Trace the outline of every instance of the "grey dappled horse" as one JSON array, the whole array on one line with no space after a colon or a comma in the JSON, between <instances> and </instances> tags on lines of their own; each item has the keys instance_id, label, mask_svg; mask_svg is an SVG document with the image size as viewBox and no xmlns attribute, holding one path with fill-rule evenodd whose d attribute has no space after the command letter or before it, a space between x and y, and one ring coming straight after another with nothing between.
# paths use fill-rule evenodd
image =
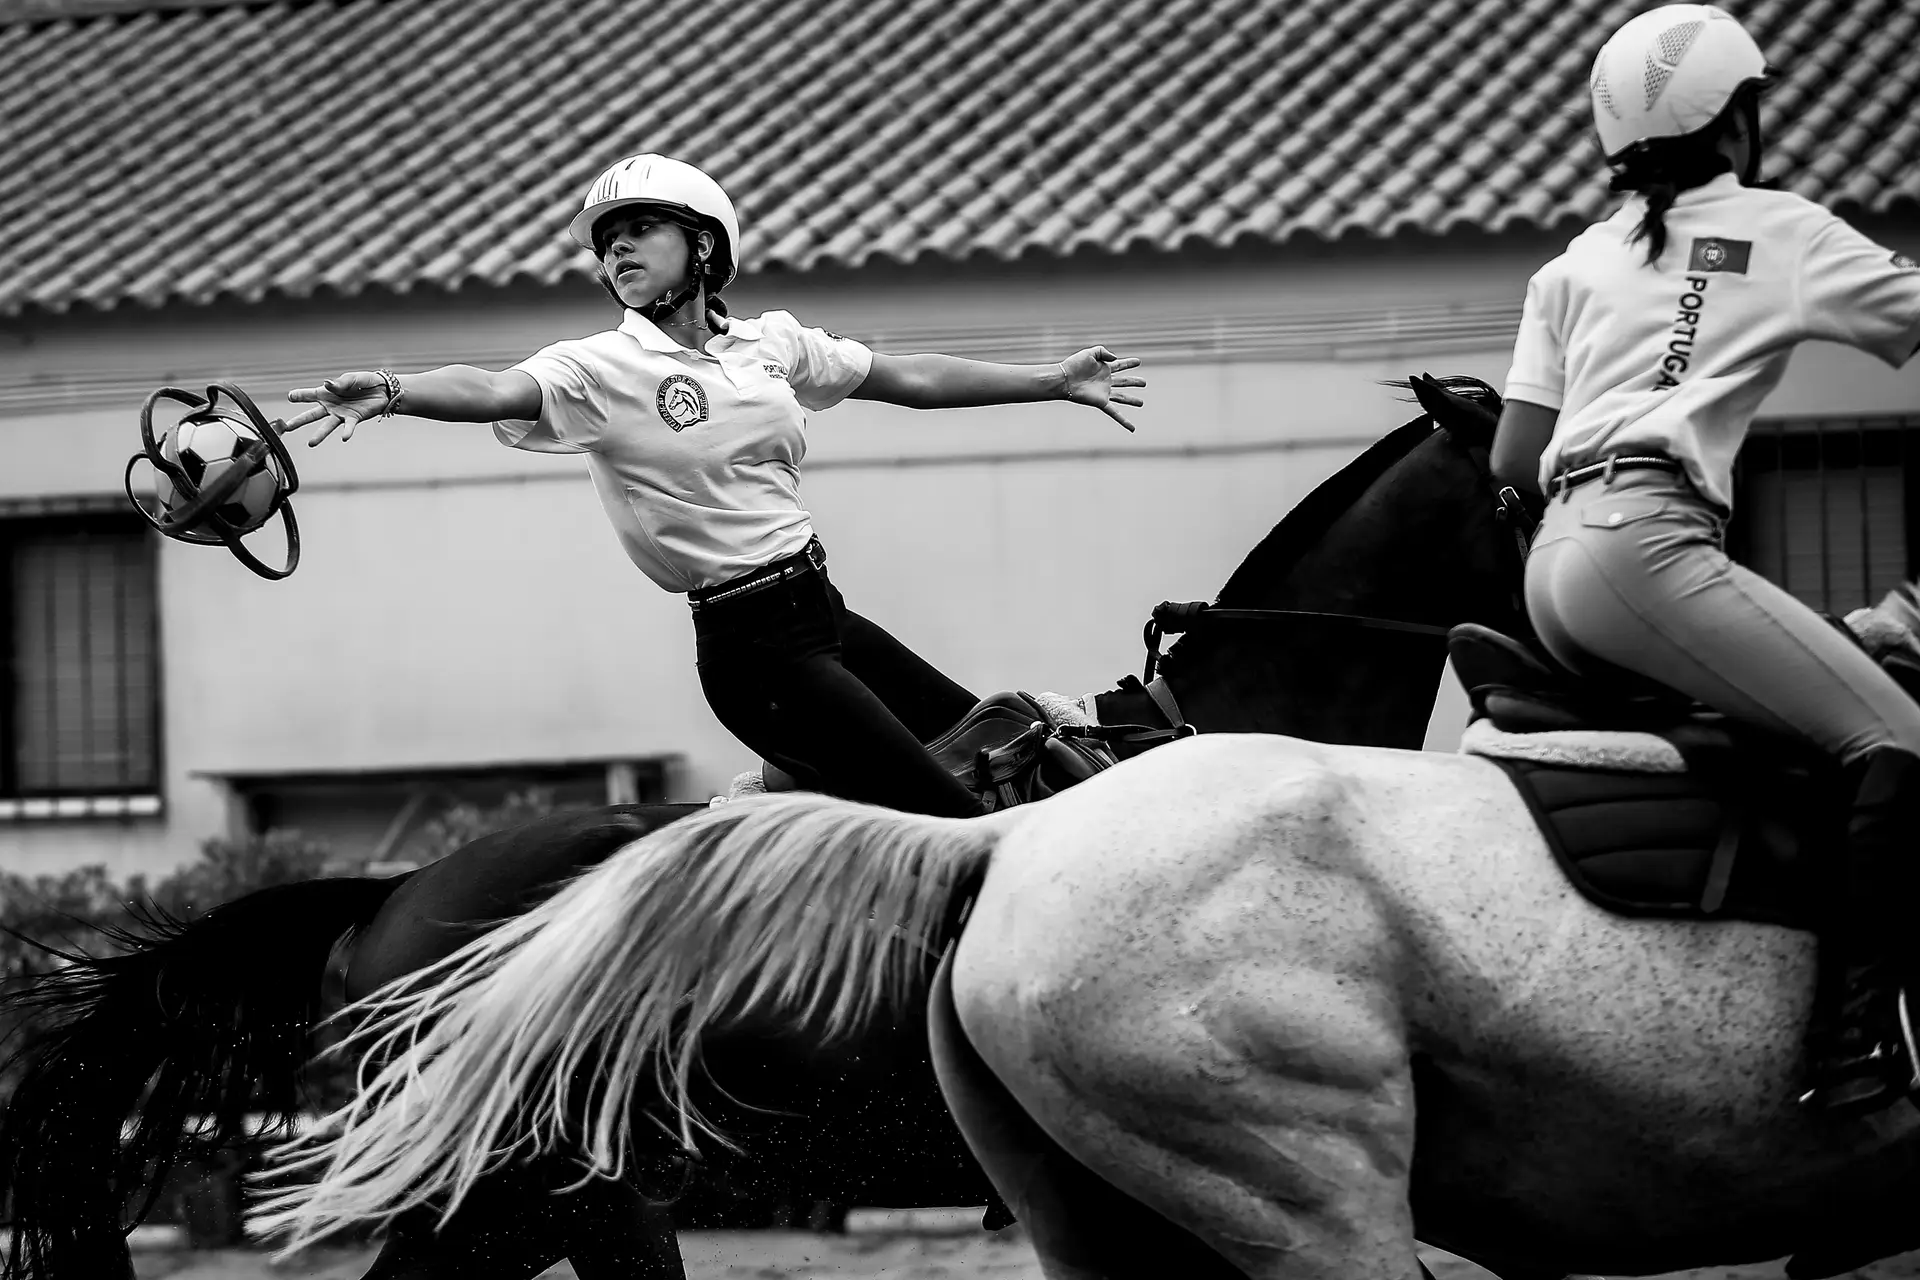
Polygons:
<instances>
[{"instance_id":1,"label":"grey dappled horse","mask_svg":"<svg viewBox=\"0 0 1920 1280\"><path fill-rule=\"evenodd\" d=\"M703 805L647 805L555 816L487 837L408 877L317 881L256 893L13 998L47 1017L52 1034L25 1047L22 1082L0 1120L0 1194L16 1232L10 1272L50 1280L90 1280L128 1273L119 1223L180 1157L182 1121L205 1114L217 1141L239 1134L250 1110L292 1114L331 950L344 932L347 994L356 998L441 960L489 923L530 910L558 886L650 831L706 811ZM1218 597L1218 606L1378 618L1433 631L1467 619L1516 628L1517 557L1497 520L1484 458L1499 404L1484 388L1465 398L1430 380L1414 381L1427 414L1390 434L1302 501L1245 560ZM929 1065L922 1009L912 1003L856 1039L828 1046L779 1026L736 1028L709 1038L700 1096L748 1158L710 1144L698 1177L717 1167L767 1176L820 1199L901 1206L986 1203L992 1190L951 1124ZM1281 621L1215 614L1171 646L1160 671L1184 718L1203 731L1286 732L1321 740L1415 747L1422 741L1445 653L1437 635L1310 616ZM579 1167L566 1148L489 1171L447 1219L425 1204L397 1220L370 1278L528 1277L567 1256L582 1277L680 1274L670 1217L641 1194L670 1195L683 1172L679 1143L650 1133L630 1178L575 1187ZM1133 680L1096 698L1101 723L1164 723L1148 688Z\"/></svg>"},{"instance_id":2,"label":"grey dappled horse","mask_svg":"<svg viewBox=\"0 0 1920 1280\"><path fill-rule=\"evenodd\" d=\"M1509 777L1484 758L1222 733L1148 752L1052 798L977 820L932 819L816 796L758 796L656 832L437 968L433 988L384 1000L369 1030L398 1055L331 1132L284 1153L321 1181L272 1204L273 1225L299 1234L379 1214L419 1196L459 1195L505 1141L578 1139L599 1167L614 1169L634 1137L629 1092L664 1090L691 1137L709 1123L693 1090L700 1037L741 1019L854 1038L895 1004L925 995L923 956L948 940L955 901L971 897L971 914L930 990L935 1065L958 1124L1055 1278L1244 1277L1269 1280L1417 1277L1416 1236L1510 1274L1642 1274L1824 1251L1852 1266L1920 1243L1920 1115L1910 1106L1847 1120L1797 1107L1816 972L1813 936L1773 925L1628 918L1601 910L1567 883ZM568 1087L583 1064L595 1066L592 1088Z\"/></svg>"}]
</instances>

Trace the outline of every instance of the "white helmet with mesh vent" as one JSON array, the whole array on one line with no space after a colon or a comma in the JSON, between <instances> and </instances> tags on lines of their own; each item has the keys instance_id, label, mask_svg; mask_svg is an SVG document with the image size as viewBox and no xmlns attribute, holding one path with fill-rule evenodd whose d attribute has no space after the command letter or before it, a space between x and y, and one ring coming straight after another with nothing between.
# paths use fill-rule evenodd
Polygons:
<instances>
[{"instance_id":1,"label":"white helmet with mesh vent","mask_svg":"<svg viewBox=\"0 0 1920 1280\"><path fill-rule=\"evenodd\" d=\"M1593 116L1603 151L1611 162L1639 142L1692 134L1715 121L1742 87L1767 81L1767 63L1762 50L1740 23L1724 10L1711 4L1677 3L1657 7L1628 21L1605 43L1595 61L1590 82Z\"/></svg>"},{"instance_id":2,"label":"white helmet with mesh vent","mask_svg":"<svg viewBox=\"0 0 1920 1280\"><path fill-rule=\"evenodd\" d=\"M571 220L569 232L576 241L595 252L594 227L606 215L625 206L648 206L679 213L691 222L715 232L714 292L731 283L738 272L740 236L734 205L720 185L700 169L683 161L647 152L626 158L605 170L590 187L580 212Z\"/></svg>"}]
</instances>

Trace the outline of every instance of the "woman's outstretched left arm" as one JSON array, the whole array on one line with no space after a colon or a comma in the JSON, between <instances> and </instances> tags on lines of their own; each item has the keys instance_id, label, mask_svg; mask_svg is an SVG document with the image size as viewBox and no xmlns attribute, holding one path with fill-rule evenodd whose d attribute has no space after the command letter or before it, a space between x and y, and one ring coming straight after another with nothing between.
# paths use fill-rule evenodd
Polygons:
<instances>
[{"instance_id":1,"label":"woman's outstretched left arm","mask_svg":"<svg viewBox=\"0 0 1920 1280\"><path fill-rule=\"evenodd\" d=\"M1146 386L1143 378L1123 375L1140 365L1139 359L1118 357L1103 347L1093 347L1050 365L1016 365L979 361L939 354L891 355L874 352L870 374L851 396L922 409L980 406L1064 399L1098 408L1128 430L1136 429L1116 406L1140 407L1143 401L1130 390Z\"/></svg>"}]
</instances>

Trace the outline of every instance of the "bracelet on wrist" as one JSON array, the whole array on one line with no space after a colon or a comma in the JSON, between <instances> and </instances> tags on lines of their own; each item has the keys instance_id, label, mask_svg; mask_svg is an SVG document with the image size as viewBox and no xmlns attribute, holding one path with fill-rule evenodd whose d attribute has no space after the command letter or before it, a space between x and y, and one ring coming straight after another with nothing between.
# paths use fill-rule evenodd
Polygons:
<instances>
[{"instance_id":1,"label":"bracelet on wrist","mask_svg":"<svg viewBox=\"0 0 1920 1280\"><path fill-rule=\"evenodd\" d=\"M377 371L383 382L388 396L386 405L380 415L382 421L394 415L403 392L398 376L390 369L382 368Z\"/></svg>"}]
</instances>

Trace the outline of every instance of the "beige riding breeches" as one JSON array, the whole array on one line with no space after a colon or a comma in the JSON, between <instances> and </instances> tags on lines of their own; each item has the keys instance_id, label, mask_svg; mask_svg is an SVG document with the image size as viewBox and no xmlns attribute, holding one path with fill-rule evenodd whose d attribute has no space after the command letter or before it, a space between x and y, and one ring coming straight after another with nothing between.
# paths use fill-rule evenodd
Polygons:
<instances>
[{"instance_id":1,"label":"beige riding breeches","mask_svg":"<svg viewBox=\"0 0 1920 1280\"><path fill-rule=\"evenodd\" d=\"M1920 707L1862 651L1816 612L1764 578L1730 560L1723 549L1725 511L1701 497L1684 476L1649 469L1624 471L1579 485L1551 499L1528 559L1525 582L1528 609L1541 641L1554 657L1576 672L1603 677L1614 667L1647 677L1737 719L1804 739L1849 764L1875 748L1897 747L1920 755Z\"/></svg>"}]
</instances>

